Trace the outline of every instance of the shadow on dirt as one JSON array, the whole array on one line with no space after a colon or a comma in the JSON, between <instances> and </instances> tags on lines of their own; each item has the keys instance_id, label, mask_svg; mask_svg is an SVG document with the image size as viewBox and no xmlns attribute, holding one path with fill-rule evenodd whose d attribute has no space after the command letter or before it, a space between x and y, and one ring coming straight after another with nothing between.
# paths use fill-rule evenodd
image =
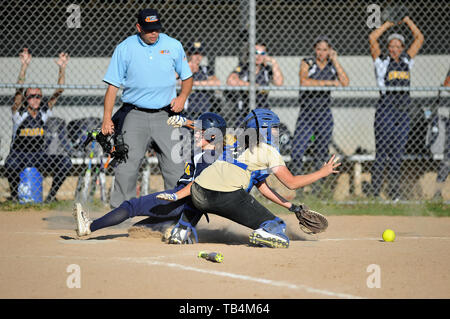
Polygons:
<instances>
[{"instance_id":1,"label":"shadow on dirt","mask_svg":"<svg viewBox=\"0 0 450 319\"><path fill-rule=\"evenodd\" d=\"M237 245L248 244L248 234L241 232L237 232L233 230L227 228L215 229L207 229L199 228L198 233L199 243L218 243L232 245Z\"/></svg>"},{"instance_id":2,"label":"shadow on dirt","mask_svg":"<svg viewBox=\"0 0 450 319\"><path fill-rule=\"evenodd\" d=\"M213 229L203 228L199 228L198 231L199 243L218 243L232 245L245 245L249 243L249 236L252 230L248 229L237 228L226 227L228 228ZM303 235L288 228L286 233L291 241L315 241L316 239L306 234Z\"/></svg>"},{"instance_id":3,"label":"shadow on dirt","mask_svg":"<svg viewBox=\"0 0 450 319\"><path fill-rule=\"evenodd\" d=\"M109 240L118 238L129 237L129 235L127 234L113 234L109 235L105 235L94 237L90 237L85 239L81 239L78 237L66 236L64 235L60 236L61 239L66 240L83 240L88 241L97 240Z\"/></svg>"}]
</instances>

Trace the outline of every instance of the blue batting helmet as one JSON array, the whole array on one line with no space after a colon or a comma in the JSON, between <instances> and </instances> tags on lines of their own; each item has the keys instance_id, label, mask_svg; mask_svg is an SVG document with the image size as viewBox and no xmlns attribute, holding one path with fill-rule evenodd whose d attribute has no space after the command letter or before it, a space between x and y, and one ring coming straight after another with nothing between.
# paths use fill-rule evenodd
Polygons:
<instances>
[{"instance_id":1,"label":"blue batting helmet","mask_svg":"<svg viewBox=\"0 0 450 319\"><path fill-rule=\"evenodd\" d=\"M206 112L199 116L197 120L198 121L200 122L202 130L213 129L218 129L221 131L223 139L225 137L227 125L226 121L219 115L215 113L211 112Z\"/></svg>"}]
</instances>

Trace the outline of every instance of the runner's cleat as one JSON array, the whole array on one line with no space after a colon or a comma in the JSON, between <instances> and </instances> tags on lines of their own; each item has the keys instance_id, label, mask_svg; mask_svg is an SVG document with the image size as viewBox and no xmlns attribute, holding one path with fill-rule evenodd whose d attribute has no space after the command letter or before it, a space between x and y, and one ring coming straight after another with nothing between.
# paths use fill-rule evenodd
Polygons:
<instances>
[{"instance_id":1,"label":"runner's cleat","mask_svg":"<svg viewBox=\"0 0 450 319\"><path fill-rule=\"evenodd\" d=\"M183 221L181 217L180 219L177 224L176 224L172 230L170 237L168 241L168 244L193 244L198 242L198 238L196 230L197 229L188 222L184 221Z\"/></svg>"},{"instance_id":2,"label":"runner's cleat","mask_svg":"<svg viewBox=\"0 0 450 319\"><path fill-rule=\"evenodd\" d=\"M77 226L76 231L78 236L85 236L90 234L91 233L90 226L92 222L87 216L87 215L83 210L82 205L79 203L75 203L73 209L73 216L76 222Z\"/></svg>"}]
</instances>

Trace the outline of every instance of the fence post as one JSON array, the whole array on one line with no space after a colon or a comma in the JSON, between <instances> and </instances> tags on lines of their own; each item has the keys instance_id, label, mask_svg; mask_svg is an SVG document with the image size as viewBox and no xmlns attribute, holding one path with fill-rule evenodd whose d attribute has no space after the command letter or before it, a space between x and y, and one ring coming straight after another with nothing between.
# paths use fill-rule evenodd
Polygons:
<instances>
[{"instance_id":1,"label":"fence post","mask_svg":"<svg viewBox=\"0 0 450 319\"><path fill-rule=\"evenodd\" d=\"M256 77L255 62L256 26L256 0L249 0L249 60L249 80L250 84L249 89L249 103L250 109L254 109L256 105Z\"/></svg>"}]
</instances>

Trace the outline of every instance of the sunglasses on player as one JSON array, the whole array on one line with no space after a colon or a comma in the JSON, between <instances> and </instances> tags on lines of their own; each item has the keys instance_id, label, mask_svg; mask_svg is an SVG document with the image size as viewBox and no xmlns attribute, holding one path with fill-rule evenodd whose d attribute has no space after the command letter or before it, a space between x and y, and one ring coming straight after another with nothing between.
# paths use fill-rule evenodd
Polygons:
<instances>
[{"instance_id":1,"label":"sunglasses on player","mask_svg":"<svg viewBox=\"0 0 450 319\"><path fill-rule=\"evenodd\" d=\"M262 51L256 50L255 53L257 55L266 55L267 54L266 51Z\"/></svg>"},{"instance_id":2,"label":"sunglasses on player","mask_svg":"<svg viewBox=\"0 0 450 319\"><path fill-rule=\"evenodd\" d=\"M42 95L38 94L31 94L33 95L28 95L26 98L27 100L35 98L40 99L42 98Z\"/></svg>"}]
</instances>

